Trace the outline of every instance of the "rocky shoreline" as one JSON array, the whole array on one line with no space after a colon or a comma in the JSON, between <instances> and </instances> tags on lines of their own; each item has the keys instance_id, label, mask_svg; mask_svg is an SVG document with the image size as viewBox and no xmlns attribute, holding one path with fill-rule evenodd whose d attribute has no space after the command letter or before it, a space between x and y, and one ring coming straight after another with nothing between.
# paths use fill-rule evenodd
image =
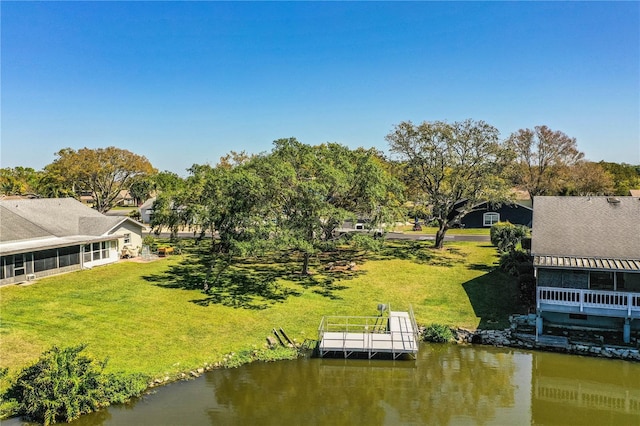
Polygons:
<instances>
[{"instance_id":1,"label":"rocky shoreline","mask_svg":"<svg viewBox=\"0 0 640 426\"><path fill-rule=\"evenodd\" d=\"M635 348L607 344L603 342L585 341L576 341L566 336L543 335L536 338L535 334L519 331L511 328L502 330L468 330L459 328L454 330L456 342L462 344L479 344L500 347L507 347L531 350L539 350L559 352L570 354L635 361L640 361L640 350Z\"/></svg>"}]
</instances>

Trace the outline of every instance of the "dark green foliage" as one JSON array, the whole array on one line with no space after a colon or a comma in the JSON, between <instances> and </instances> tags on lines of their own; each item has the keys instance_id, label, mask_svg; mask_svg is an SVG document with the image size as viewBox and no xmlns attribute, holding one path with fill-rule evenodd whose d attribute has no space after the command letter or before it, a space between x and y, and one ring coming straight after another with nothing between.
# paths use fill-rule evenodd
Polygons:
<instances>
[{"instance_id":1,"label":"dark green foliage","mask_svg":"<svg viewBox=\"0 0 640 426\"><path fill-rule=\"evenodd\" d=\"M423 335L425 341L436 343L446 343L451 342L454 338L454 334L450 327L440 324L430 324L425 328Z\"/></svg>"},{"instance_id":2,"label":"dark green foliage","mask_svg":"<svg viewBox=\"0 0 640 426\"><path fill-rule=\"evenodd\" d=\"M521 225L515 225L508 222L500 222L493 225L490 230L490 236L492 244L497 247L498 251L501 253L511 252L515 250L522 239L527 236L527 228Z\"/></svg>"},{"instance_id":3,"label":"dark green foliage","mask_svg":"<svg viewBox=\"0 0 640 426\"><path fill-rule=\"evenodd\" d=\"M519 250L515 250L502 254L500 260L500 269L509 274L513 276L519 276L521 271L525 269L528 265L532 265L530 257L527 253Z\"/></svg>"},{"instance_id":4,"label":"dark green foliage","mask_svg":"<svg viewBox=\"0 0 640 426\"><path fill-rule=\"evenodd\" d=\"M84 345L62 349L55 347L43 353L40 359L33 365L24 369L18 376L15 383L8 392L8 397L16 399L19 403L19 413L28 419L40 422L46 425L62 421L69 421L77 418L82 414L95 410L99 405L100 398L99 391L100 384L99 379L100 372L88 357L80 355Z\"/></svg>"},{"instance_id":5,"label":"dark green foliage","mask_svg":"<svg viewBox=\"0 0 640 426\"><path fill-rule=\"evenodd\" d=\"M353 249L376 253L382 249L384 241L382 238L376 237L376 234L371 235L358 233L351 233L349 241L350 245Z\"/></svg>"},{"instance_id":6,"label":"dark green foliage","mask_svg":"<svg viewBox=\"0 0 640 426\"><path fill-rule=\"evenodd\" d=\"M518 279L520 291L521 302L531 310L535 305L535 278L532 273L518 275Z\"/></svg>"},{"instance_id":7,"label":"dark green foliage","mask_svg":"<svg viewBox=\"0 0 640 426\"><path fill-rule=\"evenodd\" d=\"M535 300L535 278L533 274L533 263L530 255L525 252L517 250L501 254L500 263L500 268L507 273L518 278L520 289L520 295L521 301L525 306L532 307Z\"/></svg>"},{"instance_id":8,"label":"dark green foliage","mask_svg":"<svg viewBox=\"0 0 640 426\"><path fill-rule=\"evenodd\" d=\"M102 393L103 398L106 403L105 405L117 403L123 403L134 397L141 395L147 387L149 381L147 376L140 374L111 373L102 375L101 381Z\"/></svg>"},{"instance_id":9,"label":"dark green foliage","mask_svg":"<svg viewBox=\"0 0 640 426\"><path fill-rule=\"evenodd\" d=\"M36 421L47 425L61 421L71 421L102 406L108 405L112 402L123 402L134 396L140 395L146 387L146 379L141 376L128 376L120 374L103 375L102 371L106 362L98 365L91 359L81 354L87 345L79 345L65 348L54 347L43 353L38 361L20 372L3 399L17 402L16 413L32 421Z\"/></svg>"}]
</instances>

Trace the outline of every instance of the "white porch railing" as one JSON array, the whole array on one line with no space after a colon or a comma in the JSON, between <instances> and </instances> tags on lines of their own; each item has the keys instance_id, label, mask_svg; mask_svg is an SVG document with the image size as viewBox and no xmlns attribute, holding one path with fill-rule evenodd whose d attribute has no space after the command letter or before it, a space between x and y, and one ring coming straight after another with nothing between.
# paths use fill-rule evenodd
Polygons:
<instances>
[{"instance_id":1,"label":"white porch railing","mask_svg":"<svg viewBox=\"0 0 640 426\"><path fill-rule=\"evenodd\" d=\"M537 307L540 308L541 303L564 306L569 306L578 307L580 312L584 312L584 308L592 308L607 309L621 311L625 311L628 317L640 315L640 293L605 291L589 290L565 288L547 287L537 287Z\"/></svg>"}]
</instances>

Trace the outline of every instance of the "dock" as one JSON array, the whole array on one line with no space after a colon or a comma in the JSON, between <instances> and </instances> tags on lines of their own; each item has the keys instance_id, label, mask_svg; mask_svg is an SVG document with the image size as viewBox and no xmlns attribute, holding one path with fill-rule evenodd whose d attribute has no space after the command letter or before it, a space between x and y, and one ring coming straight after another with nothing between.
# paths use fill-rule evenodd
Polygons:
<instances>
[{"instance_id":1,"label":"dock","mask_svg":"<svg viewBox=\"0 0 640 426\"><path fill-rule=\"evenodd\" d=\"M379 354L391 354L394 360L403 355L409 355L413 357L417 354L419 341L418 330L412 310L408 312L390 311L388 316L324 316L318 330L319 335L318 351L321 358L329 354L338 354L346 358L358 354L365 354L370 359Z\"/></svg>"}]
</instances>

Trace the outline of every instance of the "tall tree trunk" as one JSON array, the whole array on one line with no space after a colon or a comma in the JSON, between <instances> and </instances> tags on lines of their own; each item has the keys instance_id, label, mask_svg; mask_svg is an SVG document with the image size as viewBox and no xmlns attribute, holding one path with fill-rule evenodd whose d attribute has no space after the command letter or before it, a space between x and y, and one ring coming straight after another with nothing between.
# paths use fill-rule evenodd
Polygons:
<instances>
[{"instance_id":1,"label":"tall tree trunk","mask_svg":"<svg viewBox=\"0 0 640 426\"><path fill-rule=\"evenodd\" d=\"M308 275L308 269L309 265L310 253L306 252L305 251L304 255L302 273L304 275Z\"/></svg>"},{"instance_id":2,"label":"tall tree trunk","mask_svg":"<svg viewBox=\"0 0 640 426\"><path fill-rule=\"evenodd\" d=\"M442 249L446 232L448 228L446 224L446 223L442 224L441 224L436 234L435 240L434 247L438 249Z\"/></svg>"}]
</instances>

